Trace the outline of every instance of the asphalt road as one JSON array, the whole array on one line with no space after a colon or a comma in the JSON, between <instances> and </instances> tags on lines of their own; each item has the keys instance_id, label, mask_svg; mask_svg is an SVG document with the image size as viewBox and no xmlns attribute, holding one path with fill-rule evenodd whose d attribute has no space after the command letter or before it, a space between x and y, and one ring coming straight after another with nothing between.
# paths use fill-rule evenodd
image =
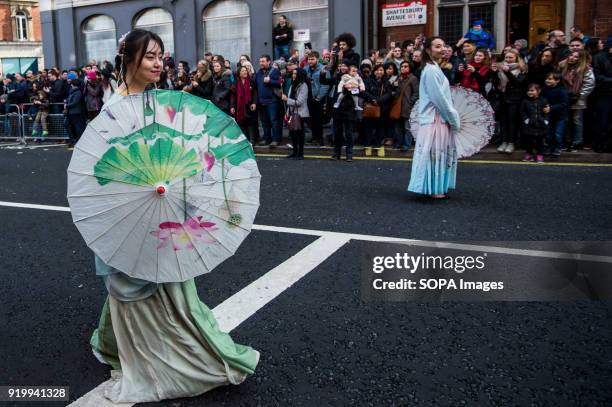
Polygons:
<instances>
[{"instance_id":1,"label":"asphalt road","mask_svg":"<svg viewBox=\"0 0 612 407\"><path fill-rule=\"evenodd\" d=\"M263 354L255 375L239 386L222 387L196 398L141 405L185 406L442 405L608 405L612 404L612 307L610 302L418 302L362 301L360 289L360 261L367 242L353 240L231 332L235 341L255 347ZM322 160L292 161L259 157L262 180L261 206L255 223L262 225L441 241L487 241L499 246L532 248L564 241L612 241L612 167L459 164L458 188L446 202L428 202L406 192L411 163L398 161L356 161L351 163ZM0 314L0 385L70 385L72 401L108 379L110 370L93 359L88 344L106 294L102 282L94 276L93 259L66 212L1 207L0 262L2 308ZM211 309L315 240L317 236L253 231L236 255L210 274L196 279L201 298ZM71 153L57 147L47 150L0 150L0 201L66 206L66 170Z\"/></svg>"}]
</instances>

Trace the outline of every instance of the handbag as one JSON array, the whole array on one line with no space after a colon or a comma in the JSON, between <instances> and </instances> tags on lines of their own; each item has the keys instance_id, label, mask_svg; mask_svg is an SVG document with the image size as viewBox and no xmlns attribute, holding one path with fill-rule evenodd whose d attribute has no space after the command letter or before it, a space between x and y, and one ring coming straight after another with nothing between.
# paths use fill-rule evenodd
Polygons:
<instances>
[{"instance_id":1,"label":"handbag","mask_svg":"<svg viewBox=\"0 0 612 407\"><path fill-rule=\"evenodd\" d=\"M404 89L402 87L399 97L394 100L391 107L389 114L389 118L392 120L399 120L401 117L402 109L402 105Z\"/></svg>"},{"instance_id":2,"label":"handbag","mask_svg":"<svg viewBox=\"0 0 612 407\"><path fill-rule=\"evenodd\" d=\"M373 119L377 119L381 117L381 113L380 106L374 104L370 102L366 102L364 105L363 112L363 116L364 118Z\"/></svg>"},{"instance_id":3,"label":"handbag","mask_svg":"<svg viewBox=\"0 0 612 407\"><path fill-rule=\"evenodd\" d=\"M287 127L289 131L297 131L302 130L302 123L301 118L298 113L294 107L291 107L287 112L286 117L286 121Z\"/></svg>"},{"instance_id":4,"label":"handbag","mask_svg":"<svg viewBox=\"0 0 612 407\"><path fill-rule=\"evenodd\" d=\"M363 118L376 119L380 118L381 116L381 109L379 105L371 102L367 102L364 104L363 113ZM383 89L384 91L384 86L381 86L381 88L379 98L382 97Z\"/></svg>"}]
</instances>

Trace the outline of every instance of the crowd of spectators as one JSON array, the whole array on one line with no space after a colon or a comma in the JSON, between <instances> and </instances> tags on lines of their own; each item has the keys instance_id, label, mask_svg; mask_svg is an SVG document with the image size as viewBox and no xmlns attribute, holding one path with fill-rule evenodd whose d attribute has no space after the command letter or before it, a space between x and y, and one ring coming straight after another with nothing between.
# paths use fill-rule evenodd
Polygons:
<instances>
[{"instance_id":1,"label":"crowd of spectators","mask_svg":"<svg viewBox=\"0 0 612 407\"><path fill-rule=\"evenodd\" d=\"M329 49L313 50L309 43L302 52L291 48L293 35L290 23L282 15L273 31L275 60L266 54L254 62L249 55L241 55L238 61L229 61L219 54L207 53L192 69L186 61L175 61L169 53L165 54L163 71L156 88L184 91L208 100L235 119L251 143L274 147L283 144L283 127L288 127L293 158L302 158L306 129L311 135L309 142L321 145L330 144L335 147L332 159L339 159L342 146L346 146L346 158L351 161L353 145L394 147L406 151L414 144L409 122L412 107L418 99L424 36L388 44L387 48L370 50L364 58L355 51L356 39L350 32L339 35ZM610 117L612 90L612 38L588 38L579 27L572 27L569 42L562 30L551 30L547 42L538 43L529 48L526 40L518 39L497 52L495 38L485 28L482 20L477 20L466 34L457 41L446 45L446 56L440 65L451 85L465 87L481 94L493 108L497 124L494 140L500 153L512 153L519 147L525 149L525 160L539 160L546 154L553 156L588 148L598 152L611 151ZM9 112L9 105L27 105L27 113L34 122L32 135L41 139L48 135L48 113L64 114L66 129L73 143L117 88L119 74L110 62L93 61L79 69L61 70L56 67L38 72L16 73L3 76L0 91L1 114ZM324 135L323 129L329 124L332 133Z\"/></svg>"}]
</instances>

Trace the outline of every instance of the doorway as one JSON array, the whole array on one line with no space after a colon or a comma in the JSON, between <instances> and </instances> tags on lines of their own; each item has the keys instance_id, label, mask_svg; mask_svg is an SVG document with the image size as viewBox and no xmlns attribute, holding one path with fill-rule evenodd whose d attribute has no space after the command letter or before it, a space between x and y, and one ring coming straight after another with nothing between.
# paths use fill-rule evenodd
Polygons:
<instances>
[{"instance_id":1,"label":"doorway","mask_svg":"<svg viewBox=\"0 0 612 407\"><path fill-rule=\"evenodd\" d=\"M563 29L563 13L562 0L509 0L507 4L507 43L511 44L518 39L527 39L530 48L540 41L546 42L548 31L555 29Z\"/></svg>"},{"instance_id":2,"label":"doorway","mask_svg":"<svg viewBox=\"0 0 612 407\"><path fill-rule=\"evenodd\" d=\"M508 19L508 39L507 44L512 44L519 39L529 39L529 4L528 0L521 0L519 1L513 1L509 2Z\"/></svg>"}]
</instances>

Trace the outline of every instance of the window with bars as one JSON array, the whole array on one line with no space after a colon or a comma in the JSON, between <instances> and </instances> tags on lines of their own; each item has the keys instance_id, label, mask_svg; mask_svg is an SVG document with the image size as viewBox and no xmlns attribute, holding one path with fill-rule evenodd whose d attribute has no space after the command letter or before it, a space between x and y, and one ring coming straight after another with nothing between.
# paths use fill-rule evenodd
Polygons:
<instances>
[{"instance_id":1,"label":"window with bars","mask_svg":"<svg viewBox=\"0 0 612 407\"><path fill-rule=\"evenodd\" d=\"M464 27L470 28L473 21L481 19L484 20L484 24L483 29L493 34L495 29L494 22L495 6L495 2L483 2L483 0L439 0L438 13L438 35L445 39L446 42L455 42L464 35L466 31ZM465 8L467 8L468 14L468 21L464 21L463 17ZM471 4L474 2L478 2L478 4Z\"/></svg>"},{"instance_id":2,"label":"window with bars","mask_svg":"<svg viewBox=\"0 0 612 407\"><path fill-rule=\"evenodd\" d=\"M146 11L137 18L134 24L134 28L138 28L150 31L155 33L163 40L165 51L169 51L171 55L174 55L174 44L173 17L169 12L161 8L154 8Z\"/></svg>"},{"instance_id":3,"label":"window with bars","mask_svg":"<svg viewBox=\"0 0 612 407\"><path fill-rule=\"evenodd\" d=\"M276 25L278 16L285 15L295 30L306 29L310 29L310 41L314 49L320 52L325 48L329 47L329 35L328 22L329 16L327 0L275 0L273 8L274 21ZM302 52L304 48L304 42L293 41L292 47Z\"/></svg>"},{"instance_id":4,"label":"window with bars","mask_svg":"<svg viewBox=\"0 0 612 407\"><path fill-rule=\"evenodd\" d=\"M446 43L456 43L463 34L463 7L445 7L439 9L439 36L443 38Z\"/></svg>"},{"instance_id":5,"label":"window with bars","mask_svg":"<svg viewBox=\"0 0 612 407\"><path fill-rule=\"evenodd\" d=\"M248 4L243 0L224 0L214 2L205 9L203 15L204 51L223 55L225 59L233 63L239 60L241 54L245 54L249 55L251 46L250 39L250 12Z\"/></svg>"},{"instance_id":6,"label":"window with bars","mask_svg":"<svg viewBox=\"0 0 612 407\"><path fill-rule=\"evenodd\" d=\"M475 20L483 19L485 23L483 29L491 33L494 33L494 4L483 4L479 5L469 5L469 22L470 26Z\"/></svg>"},{"instance_id":7,"label":"window with bars","mask_svg":"<svg viewBox=\"0 0 612 407\"><path fill-rule=\"evenodd\" d=\"M83 62L87 63L94 59L100 63L105 60L111 61L114 64L114 57L116 53L117 45L115 24L113 19L106 15L97 15L89 18L84 22L82 30L82 35L84 46L84 56L85 60Z\"/></svg>"}]
</instances>

